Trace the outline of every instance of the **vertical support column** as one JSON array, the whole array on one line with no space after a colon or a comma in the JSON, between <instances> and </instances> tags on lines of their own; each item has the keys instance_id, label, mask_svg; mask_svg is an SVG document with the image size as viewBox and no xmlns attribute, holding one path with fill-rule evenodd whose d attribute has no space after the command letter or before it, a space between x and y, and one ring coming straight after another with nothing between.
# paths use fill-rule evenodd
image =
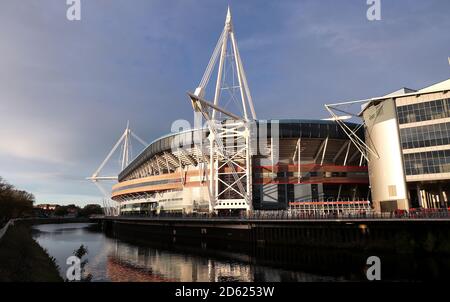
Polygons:
<instances>
[{"instance_id":1,"label":"vertical support column","mask_svg":"<svg viewBox=\"0 0 450 302\"><path fill-rule=\"evenodd\" d=\"M248 210L246 211L253 211L253 206L252 185L252 163L251 148L250 150L251 144L251 132L249 127L250 127L249 123L245 122L244 121L245 128L245 132L246 152L246 186L248 202Z\"/></svg>"},{"instance_id":2,"label":"vertical support column","mask_svg":"<svg viewBox=\"0 0 450 302\"><path fill-rule=\"evenodd\" d=\"M422 197L419 184L416 184L416 192L418 199L419 207L424 208L426 208L423 203Z\"/></svg>"},{"instance_id":3,"label":"vertical support column","mask_svg":"<svg viewBox=\"0 0 450 302\"><path fill-rule=\"evenodd\" d=\"M299 138L297 142L297 146L298 158L298 183L300 183L302 178L301 175L301 138Z\"/></svg>"},{"instance_id":4,"label":"vertical support column","mask_svg":"<svg viewBox=\"0 0 450 302\"><path fill-rule=\"evenodd\" d=\"M274 160L274 141L272 136L271 139L271 158L272 170L272 174L273 174L275 169L274 166L275 165Z\"/></svg>"},{"instance_id":5,"label":"vertical support column","mask_svg":"<svg viewBox=\"0 0 450 302\"><path fill-rule=\"evenodd\" d=\"M325 144L323 150L321 161L321 164L320 164L322 167L324 159L326 152L329 138L328 135L325 141Z\"/></svg>"},{"instance_id":6,"label":"vertical support column","mask_svg":"<svg viewBox=\"0 0 450 302\"><path fill-rule=\"evenodd\" d=\"M336 202L337 201L339 201L341 193L342 185L341 183L339 186L337 198Z\"/></svg>"},{"instance_id":7,"label":"vertical support column","mask_svg":"<svg viewBox=\"0 0 450 302\"><path fill-rule=\"evenodd\" d=\"M358 186L356 185L355 185L353 194L352 201L355 201L357 190Z\"/></svg>"},{"instance_id":8,"label":"vertical support column","mask_svg":"<svg viewBox=\"0 0 450 302\"><path fill-rule=\"evenodd\" d=\"M349 154L351 144L349 143L347 148L346 153L343 164L343 166L346 166Z\"/></svg>"},{"instance_id":9,"label":"vertical support column","mask_svg":"<svg viewBox=\"0 0 450 302\"><path fill-rule=\"evenodd\" d=\"M446 205L443 192L442 187L443 186L439 183L438 187L439 191L439 207L442 208L446 208Z\"/></svg>"},{"instance_id":10,"label":"vertical support column","mask_svg":"<svg viewBox=\"0 0 450 302\"><path fill-rule=\"evenodd\" d=\"M210 145L210 150L209 171L209 188L210 194L209 207L209 211L212 212L216 201L215 179L214 174L215 174L215 170L214 149L214 135L212 131L211 130L209 135Z\"/></svg>"}]
</instances>

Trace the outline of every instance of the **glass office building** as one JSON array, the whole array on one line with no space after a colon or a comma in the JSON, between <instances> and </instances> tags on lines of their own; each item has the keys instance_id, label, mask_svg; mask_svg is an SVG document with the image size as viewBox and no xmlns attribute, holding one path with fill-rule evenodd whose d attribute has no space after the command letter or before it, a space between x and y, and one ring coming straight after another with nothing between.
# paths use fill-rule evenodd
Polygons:
<instances>
[{"instance_id":1,"label":"glass office building","mask_svg":"<svg viewBox=\"0 0 450 302\"><path fill-rule=\"evenodd\" d=\"M365 105L361 115L364 119L366 127L366 143L378 152L378 156L374 156L369 164L369 171L373 201L376 209L380 211L391 211L395 209L426 208L448 208L450 204L449 200L450 186L450 79L417 91L405 88L393 94L373 99Z\"/></svg>"},{"instance_id":2,"label":"glass office building","mask_svg":"<svg viewBox=\"0 0 450 302\"><path fill-rule=\"evenodd\" d=\"M443 90L421 96L419 92L414 98L397 99L397 112L400 131L400 137L403 153L403 157L407 186L411 207L434 208L446 208L450 206L448 196L450 189L449 183L450 165L450 96L445 89L445 87L441 87Z\"/></svg>"}]
</instances>

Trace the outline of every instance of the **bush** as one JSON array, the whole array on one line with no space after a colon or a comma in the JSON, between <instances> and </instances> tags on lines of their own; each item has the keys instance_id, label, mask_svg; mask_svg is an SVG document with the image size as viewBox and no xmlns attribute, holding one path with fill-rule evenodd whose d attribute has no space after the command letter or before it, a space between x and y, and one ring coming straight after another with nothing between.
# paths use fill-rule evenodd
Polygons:
<instances>
[{"instance_id":1,"label":"bush","mask_svg":"<svg viewBox=\"0 0 450 302\"><path fill-rule=\"evenodd\" d=\"M5 181L0 177L0 223L1 225L10 219L15 218L28 216L32 216L33 204L35 200L34 195L28 192L21 190L16 189L16 188Z\"/></svg>"},{"instance_id":2,"label":"bush","mask_svg":"<svg viewBox=\"0 0 450 302\"><path fill-rule=\"evenodd\" d=\"M88 205L87 205L80 211L79 216L88 217L91 215L99 215L103 214L103 211L100 205L94 204L90 204Z\"/></svg>"}]
</instances>

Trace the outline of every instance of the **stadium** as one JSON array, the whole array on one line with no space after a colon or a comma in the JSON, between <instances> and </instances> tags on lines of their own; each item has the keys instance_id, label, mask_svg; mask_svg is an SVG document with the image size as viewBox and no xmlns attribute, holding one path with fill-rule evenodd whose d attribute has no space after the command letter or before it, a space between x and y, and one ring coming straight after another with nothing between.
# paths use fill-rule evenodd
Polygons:
<instances>
[{"instance_id":1,"label":"stadium","mask_svg":"<svg viewBox=\"0 0 450 302\"><path fill-rule=\"evenodd\" d=\"M224 28L200 84L193 93L188 93L196 118L204 120L203 126L164 136L155 140L122 170L118 177L118 183L112 187L112 199L117 203L121 215L134 214L149 215L167 213L202 213L235 214L247 211L293 209L309 213L322 213L370 210L369 182L366 160L342 128L333 120L259 120L256 115L233 29L230 10L228 11ZM364 131L358 123L343 123L359 140L364 140ZM207 86L214 70L218 71L212 101L207 100ZM226 104L233 102L239 106L239 110L231 111ZM230 71L234 71L231 84L225 79L230 76ZM227 92L230 97L229 102L222 100Z\"/></svg>"},{"instance_id":2,"label":"stadium","mask_svg":"<svg viewBox=\"0 0 450 302\"><path fill-rule=\"evenodd\" d=\"M264 124L264 128L278 127L278 142L268 135L263 138L268 143L264 155L259 150L251 155L251 199L249 204L243 198L228 166L213 161L212 183L210 177L210 152L200 146L209 146L209 129L187 131L162 137L153 142L119 174L119 183L113 187L112 198L120 204L122 214L127 213L176 212L180 213L209 212L212 206L216 210L285 209L289 207L310 207L328 204L337 208L346 204L357 208L362 204L366 204L369 197L367 167L359 152L338 125L332 121L312 120L279 120L255 122L258 133L265 132L260 129ZM194 143L196 135L202 138L200 143ZM357 124L347 123L349 127L356 128ZM217 194L210 192L210 183ZM261 146L259 134L256 142ZM235 159L242 165L244 160ZM237 174L245 172L236 171Z\"/></svg>"}]
</instances>

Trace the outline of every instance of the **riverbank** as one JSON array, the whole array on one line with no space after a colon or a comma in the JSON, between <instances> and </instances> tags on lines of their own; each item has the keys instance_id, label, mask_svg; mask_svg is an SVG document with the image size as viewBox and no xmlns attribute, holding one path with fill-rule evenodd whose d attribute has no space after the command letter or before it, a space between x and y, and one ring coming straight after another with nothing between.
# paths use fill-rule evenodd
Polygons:
<instances>
[{"instance_id":1,"label":"riverbank","mask_svg":"<svg viewBox=\"0 0 450 302\"><path fill-rule=\"evenodd\" d=\"M0 243L0 282L61 282L64 280L59 276L58 268L54 260L32 237L31 229L30 225L22 223L16 223L14 226L10 227Z\"/></svg>"}]
</instances>

